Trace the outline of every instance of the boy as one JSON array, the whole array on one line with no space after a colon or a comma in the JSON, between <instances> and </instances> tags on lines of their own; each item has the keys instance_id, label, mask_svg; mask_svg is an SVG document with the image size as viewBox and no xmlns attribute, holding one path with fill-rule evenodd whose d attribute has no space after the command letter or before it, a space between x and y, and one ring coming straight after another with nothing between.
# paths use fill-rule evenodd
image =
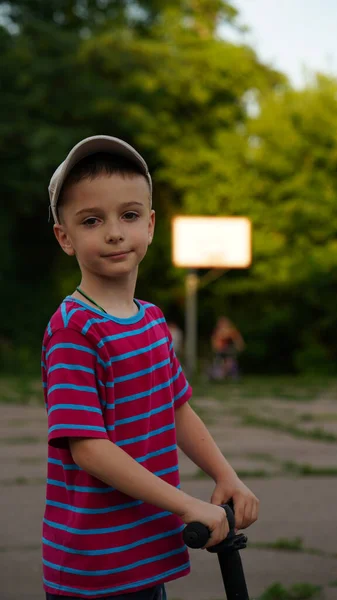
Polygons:
<instances>
[{"instance_id":1,"label":"boy","mask_svg":"<svg viewBox=\"0 0 337 600\"><path fill-rule=\"evenodd\" d=\"M182 539L183 524L199 520L210 528L209 546L227 537L228 529L225 512L218 505L232 497L235 503L237 528L245 527L257 519L258 500L238 478L221 453L203 424L188 404L191 391L174 353L171 337L163 315L155 305L134 299L138 268L153 238L155 217L152 207L152 181L145 161L133 148L121 140L107 136L94 136L78 143L53 175L49 188L51 210L55 221L54 232L61 247L69 256L76 256L81 272L81 282L72 295L67 297L50 320L44 336L42 356L43 379L49 426L47 495L43 531L44 586L47 600L82 598L113 598L117 600L156 600L164 596L163 583L189 573L188 553ZM203 502L180 491L177 457L177 443L189 457L216 481L211 503Z\"/></svg>"}]
</instances>

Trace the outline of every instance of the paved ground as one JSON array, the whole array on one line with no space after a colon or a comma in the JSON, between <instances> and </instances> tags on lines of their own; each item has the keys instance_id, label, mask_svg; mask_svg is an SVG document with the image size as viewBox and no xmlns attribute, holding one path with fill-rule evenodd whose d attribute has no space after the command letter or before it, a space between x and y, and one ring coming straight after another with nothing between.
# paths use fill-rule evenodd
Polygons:
<instances>
[{"instance_id":1,"label":"paved ground","mask_svg":"<svg viewBox=\"0 0 337 600\"><path fill-rule=\"evenodd\" d=\"M286 587L303 582L322 586L322 599L329 600L337 599L337 528L336 508L337 490L337 402L333 397L323 397L302 401L270 399L221 402L208 399L199 399L196 405L224 453L261 500L261 515L259 520L248 532L250 546L241 553L251 598L256 598L269 586L278 581ZM0 404L0 481L1 485L0 506L0 558L1 600L43 600L40 581L40 537L44 498L46 420L43 407ZM192 551L192 574L187 578L168 585L169 600L219 600L225 596L216 557L204 551ZM193 463L181 456L181 468L184 490L206 500L210 498L213 483L201 477ZM265 420L261 428L261 422L248 426L243 424L242 419L248 413ZM322 437L321 431L332 433L331 441L321 441L313 438ZM283 538L285 549L272 549L273 545L279 547ZM313 474L304 476L299 473L308 472L308 464ZM289 550L291 544L295 545L297 551Z\"/></svg>"}]
</instances>

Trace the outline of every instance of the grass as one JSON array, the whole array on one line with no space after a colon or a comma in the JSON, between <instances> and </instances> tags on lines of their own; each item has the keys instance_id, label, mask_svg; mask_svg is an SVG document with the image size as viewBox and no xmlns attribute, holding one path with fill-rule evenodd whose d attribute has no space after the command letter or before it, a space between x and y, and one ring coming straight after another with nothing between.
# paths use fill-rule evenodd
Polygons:
<instances>
[{"instance_id":1,"label":"grass","mask_svg":"<svg viewBox=\"0 0 337 600\"><path fill-rule=\"evenodd\" d=\"M274 542L268 543L267 547L270 549L279 550L284 550L288 551L295 552L303 551L303 542L300 536L292 539L284 538L279 538Z\"/></svg>"},{"instance_id":2,"label":"grass","mask_svg":"<svg viewBox=\"0 0 337 600\"><path fill-rule=\"evenodd\" d=\"M21 476L12 479L8 479L0 480L0 485L8 487L13 486L39 485L42 485L46 483L46 479L44 478L29 478Z\"/></svg>"},{"instance_id":3,"label":"grass","mask_svg":"<svg viewBox=\"0 0 337 600\"><path fill-rule=\"evenodd\" d=\"M337 435L326 431L317 427L309 430L304 430L294 425L289 424L277 419L267 418L252 414L247 414L242 417L242 424L248 426L270 429L286 433L298 438L334 443L337 443Z\"/></svg>"},{"instance_id":4,"label":"grass","mask_svg":"<svg viewBox=\"0 0 337 600\"><path fill-rule=\"evenodd\" d=\"M336 422L337 420L337 412L335 413L321 413L317 414L307 413L303 413L298 416L299 421L306 422L329 422L327 423Z\"/></svg>"},{"instance_id":5,"label":"grass","mask_svg":"<svg viewBox=\"0 0 337 600\"><path fill-rule=\"evenodd\" d=\"M247 375L239 383L233 382L208 382L205 378L197 377L192 381L195 396L206 396L216 398L223 401L234 400L238 398L252 400L257 399L274 398L306 402L314 400L328 391L333 399L336 395L336 378L324 376L317 376L313 377L305 376L253 376Z\"/></svg>"},{"instance_id":6,"label":"grass","mask_svg":"<svg viewBox=\"0 0 337 600\"><path fill-rule=\"evenodd\" d=\"M337 466L314 466L307 463L302 464L291 461L282 461L270 454L266 453L249 453L244 456L250 460L261 461L278 466L278 469L272 472L268 472L269 476L282 475L292 475L302 477L314 477L318 476L327 477L333 477L337 476Z\"/></svg>"},{"instance_id":7,"label":"grass","mask_svg":"<svg viewBox=\"0 0 337 600\"><path fill-rule=\"evenodd\" d=\"M237 475L241 478L246 478L250 477L255 478L267 478L271 475L268 471L261 469L236 469ZM197 469L193 474L181 476L181 479L185 481L190 480L199 480L210 479L206 473L200 469Z\"/></svg>"},{"instance_id":8,"label":"grass","mask_svg":"<svg viewBox=\"0 0 337 600\"><path fill-rule=\"evenodd\" d=\"M14 428L18 427L23 427L27 426L27 420L23 419L17 419L13 418L6 421L6 425L9 427L13 427Z\"/></svg>"},{"instance_id":9,"label":"grass","mask_svg":"<svg viewBox=\"0 0 337 600\"><path fill-rule=\"evenodd\" d=\"M226 403L239 400L269 399L274 398L307 402L316 399L324 393L334 399L337 395L337 389L336 378L324 376L317 376L313 377L305 376L245 376L239 383L231 382L208 382L204 376L200 375L193 378L192 383L195 397L211 397ZM19 404L43 404L43 393L40 379L26 376L11 376L1 375L0 380L0 402Z\"/></svg>"},{"instance_id":10,"label":"grass","mask_svg":"<svg viewBox=\"0 0 337 600\"><path fill-rule=\"evenodd\" d=\"M2 375L0 378L0 403L7 403L25 405L43 405L44 403L42 387L41 381L38 379L22 376L6 376Z\"/></svg>"},{"instance_id":11,"label":"grass","mask_svg":"<svg viewBox=\"0 0 337 600\"><path fill-rule=\"evenodd\" d=\"M0 553L11 552L25 552L41 550L41 543L37 544L31 544L19 546L0 546Z\"/></svg>"},{"instance_id":12,"label":"grass","mask_svg":"<svg viewBox=\"0 0 337 600\"><path fill-rule=\"evenodd\" d=\"M335 559L337 558L337 553L327 552L321 549L316 548L304 547L302 538L298 537L294 538L279 538L273 542L249 542L249 547L260 550L273 550L286 552L301 553L309 555L313 555L318 556Z\"/></svg>"},{"instance_id":13,"label":"grass","mask_svg":"<svg viewBox=\"0 0 337 600\"><path fill-rule=\"evenodd\" d=\"M33 426L40 425L45 425L47 421L47 418L32 418L28 419L20 418L14 418L6 420L6 426L10 427L11 428L19 428L26 427L29 423Z\"/></svg>"},{"instance_id":14,"label":"grass","mask_svg":"<svg viewBox=\"0 0 337 600\"><path fill-rule=\"evenodd\" d=\"M320 598L322 589L321 587L313 585L309 583L298 583L294 585L287 589L279 583L276 583L271 586L260 596L259 600L312 600Z\"/></svg>"},{"instance_id":15,"label":"grass","mask_svg":"<svg viewBox=\"0 0 337 600\"><path fill-rule=\"evenodd\" d=\"M44 457L36 456L32 456L30 457L22 457L18 458L18 462L21 464L37 464L46 462Z\"/></svg>"},{"instance_id":16,"label":"grass","mask_svg":"<svg viewBox=\"0 0 337 600\"><path fill-rule=\"evenodd\" d=\"M4 437L0 439L0 443L3 445L18 445L35 444L43 441L44 442L45 440L36 436L21 436L19 437L8 437L4 438Z\"/></svg>"},{"instance_id":17,"label":"grass","mask_svg":"<svg viewBox=\"0 0 337 600\"><path fill-rule=\"evenodd\" d=\"M281 464L283 464L284 473L288 473L293 474L297 476L305 476L303 477L312 476L334 477L337 476L337 467L316 467L309 464L298 464L291 461L287 461Z\"/></svg>"},{"instance_id":18,"label":"grass","mask_svg":"<svg viewBox=\"0 0 337 600\"><path fill-rule=\"evenodd\" d=\"M317 376L313 377L305 376L257 376L247 375L239 382L209 382L203 375L197 375L191 382L193 386L195 398L206 396L225 401L240 399L255 399L274 398L307 402L318 398L323 392L332 398L336 397L337 386L336 378L324 376ZM43 393L40 379L22 375L16 376L1 374L0 379L0 402L8 402L28 404L33 403L43 403Z\"/></svg>"},{"instance_id":19,"label":"grass","mask_svg":"<svg viewBox=\"0 0 337 600\"><path fill-rule=\"evenodd\" d=\"M249 467L244 469L236 468L236 472L241 479L252 478L267 478L284 476L299 477L337 477L337 467L331 466L321 466L317 467L309 464L303 464L290 461L282 461L268 454L253 453L245 455L248 459L259 460L275 465L275 469L273 470L250 468ZM181 479L185 481L193 481L210 479L206 473L198 468L194 473L181 475ZM235 457L241 457L241 454L236 454Z\"/></svg>"}]
</instances>

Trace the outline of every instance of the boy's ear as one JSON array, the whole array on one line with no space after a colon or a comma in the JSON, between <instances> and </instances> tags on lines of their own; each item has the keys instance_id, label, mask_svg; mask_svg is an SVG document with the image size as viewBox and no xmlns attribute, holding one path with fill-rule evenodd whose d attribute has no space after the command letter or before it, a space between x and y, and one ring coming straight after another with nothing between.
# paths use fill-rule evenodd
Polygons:
<instances>
[{"instance_id":1,"label":"boy's ear","mask_svg":"<svg viewBox=\"0 0 337 600\"><path fill-rule=\"evenodd\" d=\"M153 239L155 224L155 212L152 208L150 215L148 233L148 244L151 244Z\"/></svg>"},{"instance_id":2,"label":"boy's ear","mask_svg":"<svg viewBox=\"0 0 337 600\"><path fill-rule=\"evenodd\" d=\"M75 251L73 247L70 239L63 225L58 224L54 224L53 228L55 236L57 240L64 252L70 256L71 256L75 255Z\"/></svg>"}]
</instances>

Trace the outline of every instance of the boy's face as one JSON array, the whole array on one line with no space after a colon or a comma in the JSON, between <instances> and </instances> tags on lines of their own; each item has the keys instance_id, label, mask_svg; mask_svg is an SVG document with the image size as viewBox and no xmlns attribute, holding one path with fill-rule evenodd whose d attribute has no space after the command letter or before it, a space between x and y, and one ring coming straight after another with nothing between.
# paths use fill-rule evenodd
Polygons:
<instances>
[{"instance_id":1,"label":"boy's face","mask_svg":"<svg viewBox=\"0 0 337 600\"><path fill-rule=\"evenodd\" d=\"M73 185L65 192L66 196L61 216L61 224L54 224L55 235L63 250L69 255L76 255L82 274L92 275L112 279L123 277L137 273L137 267L145 255L154 235L155 213L150 207L149 188L145 178L140 175L129 177L103 174L93 180L85 179Z\"/></svg>"}]
</instances>

